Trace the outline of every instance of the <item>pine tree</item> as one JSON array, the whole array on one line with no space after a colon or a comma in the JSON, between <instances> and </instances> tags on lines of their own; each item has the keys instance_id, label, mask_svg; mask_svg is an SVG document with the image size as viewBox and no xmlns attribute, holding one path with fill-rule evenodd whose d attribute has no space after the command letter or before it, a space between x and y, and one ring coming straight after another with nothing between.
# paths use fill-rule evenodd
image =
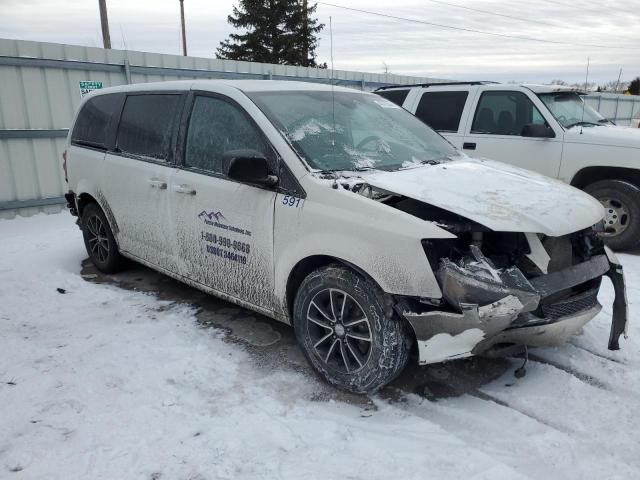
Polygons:
<instances>
[{"instance_id":1,"label":"pine tree","mask_svg":"<svg viewBox=\"0 0 640 480\"><path fill-rule=\"evenodd\" d=\"M316 49L318 44L317 35L325 26L310 16L315 12L317 5L308 7L305 0L239 0L239 5L233 7L233 14L228 16L228 22L237 29L245 31L242 33L231 33L229 38L221 42L216 53L216 58L280 64L288 64L306 66L316 66Z\"/></svg>"},{"instance_id":2,"label":"pine tree","mask_svg":"<svg viewBox=\"0 0 640 480\"><path fill-rule=\"evenodd\" d=\"M289 33L288 39L289 43L286 54L284 63L295 65L326 68L326 63L319 65L316 62L316 51L318 44L317 34L324 28L324 24L320 24L317 19L312 17L317 8L317 4L308 7L306 0L299 1L293 0L289 0L290 8L286 24L286 28Z\"/></svg>"},{"instance_id":3,"label":"pine tree","mask_svg":"<svg viewBox=\"0 0 640 480\"><path fill-rule=\"evenodd\" d=\"M640 95L640 77L637 77L637 78L630 82L628 90L631 95Z\"/></svg>"}]
</instances>

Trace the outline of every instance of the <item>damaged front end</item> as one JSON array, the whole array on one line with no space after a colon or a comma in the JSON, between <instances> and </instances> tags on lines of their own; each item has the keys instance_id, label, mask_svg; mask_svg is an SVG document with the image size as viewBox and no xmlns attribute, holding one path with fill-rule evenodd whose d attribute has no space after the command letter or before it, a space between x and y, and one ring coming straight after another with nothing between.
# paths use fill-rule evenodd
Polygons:
<instances>
[{"instance_id":1,"label":"damaged front end","mask_svg":"<svg viewBox=\"0 0 640 480\"><path fill-rule=\"evenodd\" d=\"M494 232L484 228L465 232L457 223L454 227L459 238L451 240L424 240L424 249L435 272L442 291L441 299L400 299L396 307L412 326L416 336L421 364L433 363L475 355L501 355L514 353L526 346L558 345L564 342L601 311L597 296L603 275L610 277L615 291L609 349L619 349L619 336L625 333L627 322L627 304L622 267L613 254L596 235L592 228L560 237L508 232Z\"/></svg>"}]
</instances>

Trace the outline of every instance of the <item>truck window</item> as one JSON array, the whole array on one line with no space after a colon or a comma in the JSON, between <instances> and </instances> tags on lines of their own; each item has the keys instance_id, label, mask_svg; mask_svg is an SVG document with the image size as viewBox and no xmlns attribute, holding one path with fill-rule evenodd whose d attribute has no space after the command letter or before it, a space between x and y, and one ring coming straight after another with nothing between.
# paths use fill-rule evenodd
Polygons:
<instances>
[{"instance_id":1,"label":"truck window","mask_svg":"<svg viewBox=\"0 0 640 480\"><path fill-rule=\"evenodd\" d=\"M127 96L119 125L116 145L123 152L148 157L159 160L166 161L171 161L171 141L181 98L180 94L137 94Z\"/></svg>"},{"instance_id":2,"label":"truck window","mask_svg":"<svg viewBox=\"0 0 640 480\"><path fill-rule=\"evenodd\" d=\"M487 91L482 94L476 110L472 126L471 133L521 136L523 126L529 124L546 124L544 117L524 93L515 91Z\"/></svg>"},{"instance_id":3,"label":"truck window","mask_svg":"<svg viewBox=\"0 0 640 480\"><path fill-rule=\"evenodd\" d=\"M99 95L89 99L84 105L79 113L72 133L71 142L77 145L106 149L109 135L109 128L112 117L117 117L120 113L122 97L118 94L107 94L103 95Z\"/></svg>"},{"instance_id":4,"label":"truck window","mask_svg":"<svg viewBox=\"0 0 640 480\"><path fill-rule=\"evenodd\" d=\"M397 90L384 90L375 92L377 95L381 96L398 105L402 106L409 92L409 89L399 89Z\"/></svg>"},{"instance_id":5,"label":"truck window","mask_svg":"<svg viewBox=\"0 0 640 480\"><path fill-rule=\"evenodd\" d=\"M452 91L450 92L427 92L423 94L416 111L416 116L436 131L447 132L458 132L460 121L462 114L468 95L468 91Z\"/></svg>"},{"instance_id":6,"label":"truck window","mask_svg":"<svg viewBox=\"0 0 640 480\"><path fill-rule=\"evenodd\" d=\"M218 98L202 96L196 96L189 123L186 141L185 158L185 165L197 169L215 173L223 173L223 165L222 158L224 153L231 150L244 149L256 150L268 156L270 151L257 128L237 106Z\"/></svg>"}]
</instances>

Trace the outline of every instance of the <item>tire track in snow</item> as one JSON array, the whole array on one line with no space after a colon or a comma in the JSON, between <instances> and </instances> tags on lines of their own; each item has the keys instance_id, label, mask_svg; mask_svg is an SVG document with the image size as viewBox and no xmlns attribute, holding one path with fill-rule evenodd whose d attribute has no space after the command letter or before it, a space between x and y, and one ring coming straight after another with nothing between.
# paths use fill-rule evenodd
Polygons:
<instances>
[{"instance_id":1,"label":"tire track in snow","mask_svg":"<svg viewBox=\"0 0 640 480\"><path fill-rule=\"evenodd\" d=\"M554 430L569 435L573 434L574 432L532 413L519 408L497 397L478 390L469 393L470 395L481 400L492 402L497 404L503 407L508 408L530 419Z\"/></svg>"},{"instance_id":2,"label":"tire track in snow","mask_svg":"<svg viewBox=\"0 0 640 480\"><path fill-rule=\"evenodd\" d=\"M637 397L622 398L610 389L602 389L581 380L572 374L545 363L533 363L528 370L528 375L509 389L505 389L499 381L481 388L482 392L505 403L510 407L568 434L580 444L582 449L602 462L612 462L612 473L624 467L632 473L626 478L637 478L640 471L640 458L637 454L638 436L640 429L640 418L636 415ZM621 465L616 470L613 465ZM600 478L610 478L609 474Z\"/></svg>"},{"instance_id":3,"label":"tire track in snow","mask_svg":"<svg viewBox=\"0 0 640 480\"><path fill-rule=\"evenodd\" d=\"M599 358L618 364L623 365L625 365L625 363L619 360L603 354L597 352L586 347L572 342L568 342L568 344L578 349L583 350L588 353Z\"/></svg>"},{"instance_id":4,"label":"tire track in snow","mask_svg":"<svg viewBox=\"0 0 640 480\"><path fill-rule=\"evenodd\" d=\"M611 389L610 385L606 384L590 374L585 373L574 368L535 354L529 354L529 360L534 363L539 363L547 365L563 371L586 384L603 390L610 391Z\"/></svg>"},{"instance_id":5,"label":"tire track in snow","mask_svg":"<svg viewBox=\"0 0 640 480\"><path fill-rule=\"evenodd\" d=\"M590 383L595 386L601 385L606 390L634 401L640 396L640 369L629 368L629 364L612 362L599 356L595 356L583 349L577 348L569 344L565 349L560 350L555 348L537 350L535 355L544 363L555 367L572 374L576 372L594 380L597 384Z\"/></svg>"},{"instance_id":6,"label":"tire track in snow","mask_svg":"<svg viewBox=\"0 0 640 480\"><path fill-rule=\"evenodd\" d=\"M566 433L558 430L510 406L501 400L482 395L469 394L462 397L433 402L422 399L416 400L417 396L408 399L403 408L412 415L429 419L460 440L494 458L496 462L507 465L528 478L586 478L585 474L591 470L579 464L574 440Z\"/></svg>"}]
</instances>

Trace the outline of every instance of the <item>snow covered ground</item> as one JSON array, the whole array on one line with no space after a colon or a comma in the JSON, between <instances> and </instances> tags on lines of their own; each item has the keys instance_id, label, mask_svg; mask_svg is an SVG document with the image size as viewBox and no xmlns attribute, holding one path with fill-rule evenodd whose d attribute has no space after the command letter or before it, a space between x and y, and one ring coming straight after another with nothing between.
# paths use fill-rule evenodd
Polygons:
<instances>
[{"instance_id":1,"label":"snow covered ground","mask_svg":"<svg viewBox=\"0 0 640 480\"><path fill-rule=\"evenodd\" d=\"M155 295L88 281L80 275L81 262L86 256L79 231L68 213L0 221L0 479L320 479L458 478L471 479L640 479L640 323L634 314L640 307L640 257L623 254L631 306L631 337L618 353L607 351L611 292L608 283L601 296L605 311L585 328L584 333L562 348L537 350L524 379L514 380L512 367L474 393L432 401L409 391L359 401L333 393L306 370L287 366L266 369L241 342L230 342L223 330L203 327L196 319L196 309L186 303L158 299ZM225 316L224 308L211 315Z\"/></svg>"}]
</instances>

